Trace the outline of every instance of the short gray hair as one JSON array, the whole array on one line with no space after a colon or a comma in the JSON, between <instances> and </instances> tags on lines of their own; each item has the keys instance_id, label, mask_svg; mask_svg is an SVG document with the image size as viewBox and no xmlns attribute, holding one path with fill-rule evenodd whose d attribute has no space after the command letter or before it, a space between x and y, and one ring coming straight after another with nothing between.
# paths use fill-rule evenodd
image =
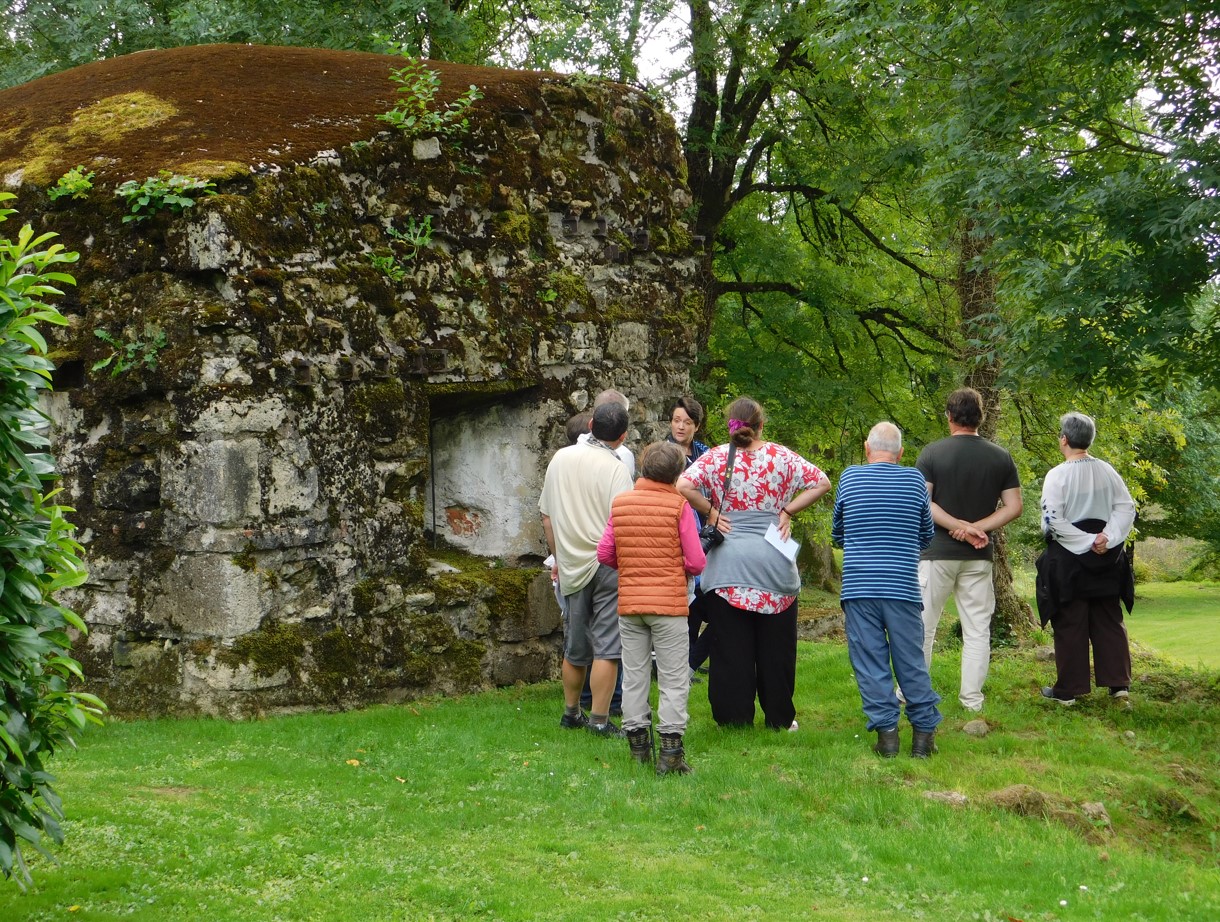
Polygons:
<instances>
[{"instance_id":1,"label":"short gray hair","mask_svg":"<svg viewBox=\"0 0 1220 922\"><path fill-rule=\"evenodd\" d=\"M873 450L897 455L902 450L902 432L893 422L883 421L878 423L871 429L867 438L867 444Z\"/></svg>"},{"instance_id":2,"label":"short gray hair","mask_svg":"<svg viewBox=\"0 0 1220 922\"><path fill-rule=\"evenodd\" d=\"M1096 433L1096 424L1092 418L1080 412L1073 411L1065 414L1060 418L1060 431L1070 447L1076 449L1088 449L1094 440Z\"/></svg>"}]
</instances>

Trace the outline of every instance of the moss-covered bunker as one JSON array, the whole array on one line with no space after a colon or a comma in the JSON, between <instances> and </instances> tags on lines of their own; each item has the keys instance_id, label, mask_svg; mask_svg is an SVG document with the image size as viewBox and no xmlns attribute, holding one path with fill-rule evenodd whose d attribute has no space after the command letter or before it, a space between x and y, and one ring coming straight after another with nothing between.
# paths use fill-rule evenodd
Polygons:
<instances>
[{"instance_id":1,"label":"moss-covered bunker","mask_svg":"<svg viewBox=\"0 0 1220 922\"><path fill-rule=\"evenodd\" d=\"M70 324L48 332L59 367L48 411L91 578L65 599L91 626L77 648L92 686L120 712L247 714L305 707L334 707L555 676L558 668L559 616L540 562L545 550L536 507L545 461L563 439L563 423L608 385L631 396L634 442L659 437L667 402L686 388L695 346L696 261L682 216L690 201L673 121L634 88L550 75L432 63L442 78L441 105L475 83L484 94L461 138L407 138L375 118L394 104L393 57L308 49L220 45L149 52L96 63L0 92L0 185L17 193L19 216L81 254L75 287L60 302ZM214 180L217 192L184 211L126 223L117 186L165 171ZM118 374L90 368L113 350L95 329L152 357ZM94 179L85 199L49 199L48 188L78 164Z\"/></svg>"}]
</instances>

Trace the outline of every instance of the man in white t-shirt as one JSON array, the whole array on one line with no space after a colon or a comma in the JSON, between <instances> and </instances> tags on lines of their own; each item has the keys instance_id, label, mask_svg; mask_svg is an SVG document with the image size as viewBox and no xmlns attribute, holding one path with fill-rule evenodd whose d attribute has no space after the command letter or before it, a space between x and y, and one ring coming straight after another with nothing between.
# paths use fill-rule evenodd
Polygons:
<instances>
[{"instance_id":1,"label":"man in white t-shirt","mask_svg":"<svg viewBox=\"0 0 1220 922\"><path fill-rule=\"evenodd\" d=\"M609 705L621 656L617 608L617 571L598 562L596 548L610 516L611 501L617 494L632 489L632 478L616 451L627 437L627 412L620 402L608 402L595 408L589 438L557 451L548 466L539 505L548 547L556 560L551 571L567 604L564 645L563 676L565 712L560 725L572 729L586 727L597 735L622 737L624 732L609 720ZM580 711L579 696L588 669L592 694L591 714L587 717Z\"/></svg>"}]
</instances>

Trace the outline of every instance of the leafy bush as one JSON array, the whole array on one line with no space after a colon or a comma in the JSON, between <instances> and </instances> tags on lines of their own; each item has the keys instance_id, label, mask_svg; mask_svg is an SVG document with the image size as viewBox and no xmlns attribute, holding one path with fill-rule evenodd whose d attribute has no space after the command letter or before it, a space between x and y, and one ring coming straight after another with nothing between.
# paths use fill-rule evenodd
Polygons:
<instances>
[{"instance_id":1,"label":"leafy bush","mask_svg":"<svg viewBox=\"0 0 1220 922\"><path fill-rule=\"evenodd\" d=\"M130 213L122 218L123 222L142 221L159 211L164 210L179 213L195 204L197 197L215 194L214 183L193 177L174 174L167 170L162 170L157 177L149 177L141 183L129 179L117 188L116 192L130 207Z\"/></svg>"},{"instance_id":2,"label":"leafy bush","mask_svg":"<svg viewBox=\"0 0 1220 922\"><path fill-rule=\"evenodd\" d=\"M96 174L92 171L85 173L83 166L79 165L70 170L58 179L56 185L48 190L48 197L53 200L69 196L73 199L85 199L93 187L92 178Z\"/></svg>"},{"instance_id":3,"label":"leafy bush","mask_svg":"<svg viewBox=\"0 0 1220 922\"><path fill-rule=\"evenodd\" d=\"M467 131L469 127L468 111L483 96L482 92L473 84L456 100L439 109L433 106L441 83L439 74L411 55L405 43L386 42L391 52L404 58L404 66L391 72L390 80L398 85L400 105L377 117L400 129L410 137L439 136L449 137Z\"/></svg>"},{"instance_id":4,"label":"leafy bush","mask_svg":"<svg viewBox=\"0 0 1220 922\"><path fill-rule=\"evenodd\" d=\"M62 806L45 765L55 751L73 743L71 733L99 720L105 705L94 696L70 690L70 683L83 677L78 663L70 657L69 629L86 630L81 618L53 600L57 590L81 584L86 577L72 529L63 514L72 510L53 501L58 489L47 489L58 477L43 429L47 421L37 406L39 390L48 386L52 365L46 357L47 344L35 327L40 321L64 326L66 319L42 299L61 294L54 284L74 284L73 277L54 268L78 259L59 244L47 245L51 232L36 237L26 224L15 241L0 237L0 464L4 468L0 480L0 872L24 885L29 879L22 851L28 846L46 854L43 837L62 843ZM0 208L0 222L13 210ZM0 202L14 197L0 193Z\"/></svg>"}]
</instances>

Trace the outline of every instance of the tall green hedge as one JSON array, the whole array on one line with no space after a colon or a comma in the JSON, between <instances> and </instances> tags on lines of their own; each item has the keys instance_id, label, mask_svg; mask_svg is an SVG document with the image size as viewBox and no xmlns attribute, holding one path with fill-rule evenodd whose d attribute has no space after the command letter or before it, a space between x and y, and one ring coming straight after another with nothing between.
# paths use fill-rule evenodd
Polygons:
<instances>
[{"instance_id":1,"label":"tall green hedge","mask_svg":"<svg viewBox=\"0 0 1220 922\"><path fill-rule=\"evenodd\" d=\"M62 294L55 284L74 284L74 278L55 267L76 261L78 255L48 242L55 234L35 235L27 224L14 241L0 236L0 872L24 885L30 880L22 850L29 847L47 854L44 839L62 843L62 807L46 765L53 752L73 742L72 733L99 719L105 705L94 696L70 689L74 680L81 680L80 665L70 656L71 628L83 634L86 628L80 617L54 601L57 590L80 584L87 577L65 513L73 510L55 503L56 462L48 452L47 419L38 407L39 391L49 387L52 368L46 342L36 327L41 322L63 325L67 320L42 299ZM0 223L14 210L0 208ZM0 193L0 202L14 198L10 193Z\"/></svg>"}]
</instances>

